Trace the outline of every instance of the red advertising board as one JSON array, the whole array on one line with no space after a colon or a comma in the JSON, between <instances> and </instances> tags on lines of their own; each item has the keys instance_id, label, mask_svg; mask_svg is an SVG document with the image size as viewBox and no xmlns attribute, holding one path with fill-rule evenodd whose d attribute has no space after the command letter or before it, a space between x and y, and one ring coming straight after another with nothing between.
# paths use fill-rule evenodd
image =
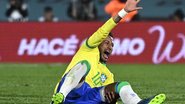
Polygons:
<instances>
[{"instance_id":1,"label":"red advertising board","mask_svg":"<svg viewBox=\"0 0 185 104\"><path fill-rule=\"evenodd\" d=\"M54 63L52 62L68 63L85 39L98 29L103 23L101 22L62 22L60 23L0 23L0 62L29 62ZM132 23L120 24L113 30L114 36L114 47L112 55L109 60L110 63L152 63L156 64L165 63L185 63L185 23L169 22L171 23L163 22L139 22L137 23Z\"/></svg>"}]
</instances>

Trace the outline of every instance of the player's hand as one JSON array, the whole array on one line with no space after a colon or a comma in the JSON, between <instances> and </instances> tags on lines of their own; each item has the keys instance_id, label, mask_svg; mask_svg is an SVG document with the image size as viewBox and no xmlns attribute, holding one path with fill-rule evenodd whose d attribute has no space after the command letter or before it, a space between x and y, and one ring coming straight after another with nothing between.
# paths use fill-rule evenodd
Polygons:
<instances>
[{"instance_id":1,"label":"player's hand","mask_svg":"<svg viewBox=\"0 0 185 104\"><path fill-rule=\"evenodd\" d=\"M105 98L106 102L110 103L111 104L116 104L117 100L119 97L119 95L115 93L114 89L115 90L114 88L115 84L111 84L107 86L106 86L104 90Z\"/></svg>"},{"instance_id":2,"label":"player's hand","mask_svg":"<svg viewBox=\"0 0 185 104\"><path fill-rule=\"evenodd\" d=\"M108 103L114 102L113 101L115 98L115 93L112 91L105 91L105 98Z\"/></svg>"},{"instance_id":3,"label":"player's hand","mask_svg":"<svg viewBox=\"0 0 185 104\"><path fill-rule=\"evenodd\" d=\"M110 84L106 86L105 85L104 93L105 101L108 103L112 104L116 104L118 97L119 99L119 93L118 95L115 91L115 88L114 88L116 84L117 83L114 83Z\"/></svg>"},{"instance_id":4,"label":"player's hand","mask_svg":"<svg viewBox=\"0 0 185 104\"><path fill-rule=\"evenodd\" d=\"M138 7L137 4L138 4L140 0L127 0L127 2L126 2L124 10L128 13L133 11L142 9L142 7Z\"/></svg>"}]
</instances>

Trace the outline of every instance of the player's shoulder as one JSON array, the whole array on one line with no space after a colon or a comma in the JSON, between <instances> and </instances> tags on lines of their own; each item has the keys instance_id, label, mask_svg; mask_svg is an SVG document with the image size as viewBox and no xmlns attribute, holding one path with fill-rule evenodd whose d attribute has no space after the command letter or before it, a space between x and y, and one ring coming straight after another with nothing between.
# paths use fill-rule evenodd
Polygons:
<instances>
[{"instance_id":1,"label":"player's shoulder","mask_svg":"<svg viewBox=\"0 0 185 104\"><path fill-rule=\"evenodd\" d=\"M83 52L91 52L95 53L95 52L99 53L98 47L93 47L87 46L89 45L84 42L80 47L78 51Z\"/></svg>"}]
</instances>

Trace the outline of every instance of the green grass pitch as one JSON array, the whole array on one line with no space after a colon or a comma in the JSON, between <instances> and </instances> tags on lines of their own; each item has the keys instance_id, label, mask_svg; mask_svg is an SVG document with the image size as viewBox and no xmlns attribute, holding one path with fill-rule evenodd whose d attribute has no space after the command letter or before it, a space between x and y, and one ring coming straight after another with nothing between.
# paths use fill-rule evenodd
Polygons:
<instances>
[{"instance_id":1,"label":"green grass pitch","mask_svg":"<svg viewBox=\"0 0 185 104\"><path fill-rule=\"evenodd\" d=\"M0 64L0 104L49 104L54 88L57 82L60 78L66 67L66 64ZM177 64L155 65L133 65L108 65L109 69L114 73L116 81L129 81L135 91L143 98L162 92L167 95L167 101L163 104L185 104L185 65L181 64Z\"/></svg>"}]
</instances>

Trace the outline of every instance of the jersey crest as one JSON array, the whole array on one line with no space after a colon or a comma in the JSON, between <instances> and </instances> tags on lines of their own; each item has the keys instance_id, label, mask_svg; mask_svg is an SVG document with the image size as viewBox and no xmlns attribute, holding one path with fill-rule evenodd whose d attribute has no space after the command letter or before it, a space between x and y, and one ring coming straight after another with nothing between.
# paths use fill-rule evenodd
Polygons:
<instances>
[{"instance_id":1,"label":"jersey crest","mask_svg":"<svg viewBox=\"0 0 185 104\"><path fill-rule=\"evenodd\" d=\"M102 73L100 79L103 84L106 80L107 78L107 76L106 75Z\"/></svg>"},{"instance_id":2,"label":"jersey crest","mask_svg":"<svg viewBox=\"0 0 185 104\"><path fill-rule=\"evenodd\" d=\"M107 76L103 73L97 72L97 74L93 77L92 78L93 82L96 86L99 85L103 85L103 83L107 80Z\"/></svg>"}]
</instances>

